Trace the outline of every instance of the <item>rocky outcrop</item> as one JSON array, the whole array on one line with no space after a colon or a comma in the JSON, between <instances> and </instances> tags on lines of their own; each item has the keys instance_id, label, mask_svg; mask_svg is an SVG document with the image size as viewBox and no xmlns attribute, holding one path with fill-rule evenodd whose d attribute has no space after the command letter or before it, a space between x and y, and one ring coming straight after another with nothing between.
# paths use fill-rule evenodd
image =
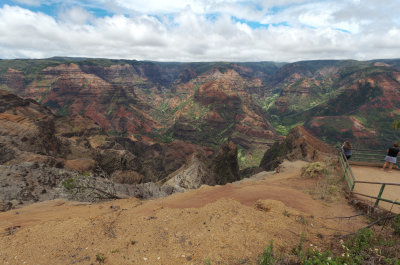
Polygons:
<instances>
[{"instance_id":1,"label":"rocky outcrop","mask_svg":"<svg viewBox=\"0 0 400 265\"><path fill-rule=\"evenodd\" d=\"M170 195L177 192L182 192L185 190L177 186L173 187L166 185L160 187L156 183L152 182L130 185L114 184L118 196L123 197L134 197L142 199L147 199L163 197Z\"/></svg>"},{"instance_id":2,"label":"rocky outcrop","mask_svg":"<svg viewBox=\"0 0 400 265\"><path fill-rule=\"evenodd\" d=\"M10 203L14 206L20 204L48 200L58 198L62 196L62 192L58 187L61 181L74 175L75 172L50 166L45 164L40 164L36 162L23 162L23 163L8 166L4 165L0 165L0 199L5 205Z\"/></svg>"},{"instance_id":3,"label":"rocky outcrop","mask_svg":"<svg viewBox=\"0 0 400 265\"><path fill-rule=\"evenodd\" d=\"M296 160L315 161L324 160L337 154L335 148L313 136L309 133L301 126L297 126L291 130L285 140L274 143L270 149L266 151L260 163L260 167L265 169L267 171L274 170L285 159L292 161Z\"/></svg>"},{"instance_id":4,"label":"rocky outcrop","mask_svg":"<svg viewBox=\"0 0 400 265\"><path fill-rule=\"evenodd\" d=\"M193 189L198 188L202 185L223 185L227 183L236 181L241 179L237 157L237 148L232 142L228 142L220 147L217 152L208 158L201 154L197 153L190 158L184 166L166 178L164 186L169 186L173 188L179 187L186 189Z\"/></svg>"},{"instance_id":5,"label":"rocky outcrop","mask_svg":"<svg viewBox=\"0 0 400 265\"><path fill-rule=\"evenodd\" d=\"M229 142L222 145L213 157L212 160L211 169L217 177L216 180L216 184L223 185L227 183L236 181L240 179L239 167L237 158L238 150L233 142L229 141Z\"/></svg>"},{"instance_id":6,"label":"rocky outcrop","mask_svg":"<svg viewBox=\"0 0 400 265\"><path fill-rule=\"evenodd\" d=\"M202 185L216 185L216 177L214 173L209 167L209 161L203 156L199 154L195 154L189 159L188 163L174 173L167 177L168 181L165 182L164 186L169 186L173 188L178 187L185 189L194 189L198 188Z\"/></svg>"},{"instance_id":7,"label":"rocky outcrop","mask_svg":"<svg viewBox=\"0 0 400 265\"><path fill-rule=\"evenodd\" d=\"M166 196L174 192L180 192L187 188L195 188L202 184L215 185L233 181L239 178L237 162L237 149L232 142L215 151L211 148L176 140L168 144L150 144L132 140L128 138L111 136L104 133L99 125L81 115L66 117L55 115L48 109L31 100L25 100L5 91L0 91L1 110L0 115L0 179L2 184L0 198L2 210L21 204L57 198L92 201L100 199L133 196L148 198ZM203 170L198 167L199 174L192 176L193 170L187 170L183 182L159 187L155 183L181 168L194 153L204 157ZM189 163L193 169L195 162Z\"/></svg>"},{"instance_id":8,"label":"rocky outcrop","mask_svg":"<svg viewBox=\"0 0 400 265\"><path fill-rule=\"evenodd\" d=\"M0 142L0 164L4 164L6 162L11 160L15 158L15 151L13 149L9 148L4 144L1 144Z\"/></svg>"},{"instance_id":9,"label":"rocky outcrop","mask_svg":"<svg viewBox=\"0 0 400 265\"><path fill-rule=\"evenodd\" d=\"M17 149L21 151L30 152L42 155L55 155L68 152L68 147L55 135L54 118L50 111L40 106L36 103L30 100L23 100L8 92L0 90L0 137L2 140L4 150L4 144L8 146L8 149Z\"/></svg>"}]
</instances>

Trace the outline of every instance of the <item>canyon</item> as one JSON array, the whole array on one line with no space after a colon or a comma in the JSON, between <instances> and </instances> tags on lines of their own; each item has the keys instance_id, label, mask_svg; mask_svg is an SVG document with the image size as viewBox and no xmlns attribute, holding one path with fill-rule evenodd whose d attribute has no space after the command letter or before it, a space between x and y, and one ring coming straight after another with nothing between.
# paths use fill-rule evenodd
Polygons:
<instances>
[{"instance_id":1,"label":"canyon","mask_svg":"<svg viewBox=\"0 0 400 265\"><path fill-rule=\"evenodd\" d=\"M266 169L273 170L284 158L273 151L287 148L291 150L298 138L315 136L314 142L324 141L334 145L349 139L355 147L383 149L398 139L398 132L391 128L393 121L400 119L400 60L352 61L307 61L291 63L260 62L254 63L169 63L123 60L54 57L41 60L0 60L0 162L2 182L2 209L6 210L20 204L57 198L69 198L90 201L102 199L129 197L148 198L164 196L205 185L215 185L236 181ZM79 197L76 191L83 188L89 191Z\"/></svg>"}]
</instances>

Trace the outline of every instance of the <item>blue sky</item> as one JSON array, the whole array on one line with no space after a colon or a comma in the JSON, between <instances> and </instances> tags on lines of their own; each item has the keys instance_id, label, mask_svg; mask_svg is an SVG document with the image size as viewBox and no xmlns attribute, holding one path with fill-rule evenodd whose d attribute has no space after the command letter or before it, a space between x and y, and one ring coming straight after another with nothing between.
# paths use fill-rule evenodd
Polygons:
<instances>
[{"instance_id":1,"label":"blue sky","mask_svg":"<svg viewBox=\"0 0 400 265\"><path fill-rule=\"evenodd\" d=\"M251 1L235 0L96 0L0 0L0 58L45 58L55 56L69 56L119 58L143 60L176 61L290 61L320 59L356 59L363 60L379 58L400 58L400 1L388 0L258 0Z\"/></svg>"}]
</instances>

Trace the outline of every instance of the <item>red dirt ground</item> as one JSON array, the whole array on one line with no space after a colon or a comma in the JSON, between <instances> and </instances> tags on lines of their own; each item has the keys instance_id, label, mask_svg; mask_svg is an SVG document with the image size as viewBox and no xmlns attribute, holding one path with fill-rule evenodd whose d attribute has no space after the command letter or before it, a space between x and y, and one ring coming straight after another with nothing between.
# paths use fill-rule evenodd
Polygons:
<instances>
[{"instance_id":1,"label":"red dirt ground","mask_svg":"<svg viewBox=\"0 0 400 265\"><path fill-rule=\"evenodd\" d=\"M97 204L85 204L58 200L40 203L0 214L0 264L97 264L103 256L105 264L201 264L209 261L213 264L243 264L244 260L251 264L256 264L259 255L272 239L276 250L288 252L299 244L301 233L305 235L305 244L326 246L337 241L335 236L355 231L366 224L363 218L359 217L348 220L334 217L349 216L357 214L354 210L340 194L331 202L313 199L309 193L317 188L319 180L301 178L299 169L307 163L298 161L293 163L285 163L278 174L260 173L256 180L214 187L205 186L199 189L157 200L141 201L137 199L127 199Z\"/></svg>"}]
</instances>

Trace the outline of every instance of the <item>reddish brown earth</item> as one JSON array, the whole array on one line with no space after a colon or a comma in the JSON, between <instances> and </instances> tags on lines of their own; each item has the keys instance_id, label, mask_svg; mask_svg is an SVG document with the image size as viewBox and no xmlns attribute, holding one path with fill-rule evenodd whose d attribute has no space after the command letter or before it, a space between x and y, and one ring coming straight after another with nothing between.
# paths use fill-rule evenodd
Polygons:
<instances>
[{"instance_id":1,"label":"reddish brown earth","mask_svg":"<svg viewBox=\"0 0 400 265\"><path fill-rule=\"evenodd\" d=\"M308 190L317 188L318 179L305 179L300 176L300 168L306 162L285 163L279 174L261 173L257 178L265 179L214 187L207 186L181 194L175 194L167 198L149 201L140 201L136 199L119 200L100 204L83 204L60 201L53 201L37 204L0 214L0 227L3 234L0 238L0 255L2 264L92 264L97 262L95 257L105 257L104 264L202 264L208 260L213 264L239 264L245 260L252 264L257 262L257 256L272 239L277 250L289 253L292 247L298 246L301 234L305 235L305 246L312 244L320 247L329 246L329 242L336 243L335 235L352 232L365 225L365 220L358 218L347 220L334 218L341 216L349 216L357 214L340 194L331 202L315 200L308 194Z\"/></svg>"}]
</instances>

